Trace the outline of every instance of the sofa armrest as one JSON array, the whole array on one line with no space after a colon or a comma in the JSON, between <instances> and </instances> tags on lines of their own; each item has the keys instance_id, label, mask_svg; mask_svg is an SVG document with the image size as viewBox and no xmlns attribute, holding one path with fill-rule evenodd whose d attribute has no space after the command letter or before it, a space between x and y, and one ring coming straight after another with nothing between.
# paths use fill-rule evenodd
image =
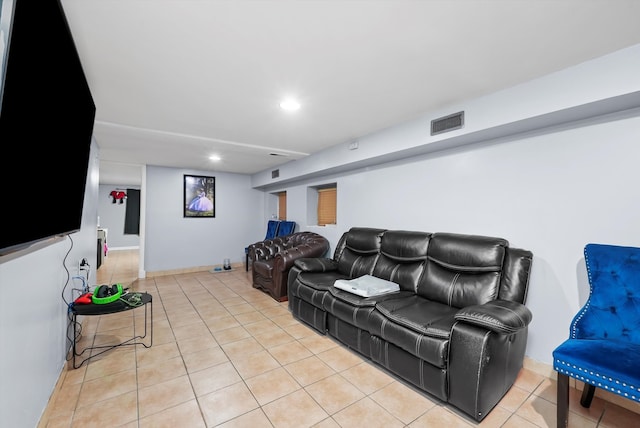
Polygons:
<instances>
[{"instance_id":1,"label":"sofa armrest","mask_svg":"<svg viewBox=\"0 0 640 428\"><path fill-rule=\"evenodd\" d=\"M515 381L523 365L528 333L528 326L518 329L515 333L509 334L494 331L477 324L464 321L454 323L450 336L449 357L449 403L470 415L475 415L476 420L480 420L498 403L511 387Z\"/></svg>"},{"instance_id":2,"label":"sofa armrest","mask_svg":"<svg viewBox=\"0 0 640 428\"><path fill-rule=\"evenodd\" d=\"M266 250L265 241L262 241L251 244L247 247L248 251L249 258L253 261L265 258Z\"/></svg>"},{"instance_id":3,"label":"sofa armrest","mask_svg":"<svg viewBox=\"0 0 640 428\"><path fill-rule=\"evenodd\" d=\"M275 255L275 251L277 251L277 248L275 248L271 245L268 245L263 242L256 244L250 248L250 257L252 261L265 260L271 259Z\"/></svg>"},{"instance_id":4,"label":"sofa armrest","mask_svg":"<svg viewBox=\"0 0 640 428\"><path fill-rule=\"evenodd\" d=\"M480 305L475 305L463 308L455 316L455 320L475 325L498 333L511 334L523 329L527 327L532 319L532 314L530 310L522 304L516 302L504 300L496 300Z\"/></svg>"},{"instance_id":5,"label":"sofa armrest","mask_svg":"<svg viewBox=\"0 0 640 428\"><path fill-rule=\"evenodd\" d=\"M300 258L295 260L294 264L300 271L305 272L319 272L336 271L338 268L338 264L335 260L327 258L317 257L312 258Z\"/></svg>"},{"instance_id":6,"label":"sofa armrest","mask_svg":"<svg viewBox=\"0 0 640 428\"><path fill-rule=\"evenodd\" d=\"M523 365L528 333L528 325L532 319L532 315L528 308L519 303L506 300L495 300L485 304L466 307L460 310L455 316L456 322L451 330L449 353L449 402L469 415L474 415L480 421L499 401L514 383Z\"/></svg>"},{"instance_id":7,"label":"sofa armrest","mask_svg":"<svg viewBox=\"0 0 640 428\"><path fill-rule=\"evenodd\" d=\"M304 259L308 259L313 260L313 258L320 257L326 253L328 246L323 243L314 243L312 244L306 244L297 246L283 250L274 255L275 263L274 268L282 272L287 271L292 267L297 260Z\"/></svg>"},{"instance_id":8,"label":"sofa armrest","mask_svg":"<svg viewBox=\"0 0 640 428\"><path fill-rule=\"evenodd\" d=\"M264 242L262 241L254 243L253 243L248 246L247 247L247 252L251 255L254 251L255 253L256 248L260 247L264 247Z\"/></svg>"}]
</instances>

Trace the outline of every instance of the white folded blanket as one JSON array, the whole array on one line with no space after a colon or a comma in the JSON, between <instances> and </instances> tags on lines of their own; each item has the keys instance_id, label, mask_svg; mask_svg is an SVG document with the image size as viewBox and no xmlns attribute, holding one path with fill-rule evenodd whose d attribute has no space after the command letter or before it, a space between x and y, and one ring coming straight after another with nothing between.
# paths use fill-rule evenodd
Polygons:
<instances>
[{"instance_id":1,"label":"white folded blanket","mask_svg":"<svg viewBox=\"0 0 640 428\"><path fill-rule=\"evenodd\" d=\"M334 282L334 286L339 289L364 297L369 297L399 291L399 284L367 274L355 279L349 280L340 279Z\"/></svg>"}]
</instances>

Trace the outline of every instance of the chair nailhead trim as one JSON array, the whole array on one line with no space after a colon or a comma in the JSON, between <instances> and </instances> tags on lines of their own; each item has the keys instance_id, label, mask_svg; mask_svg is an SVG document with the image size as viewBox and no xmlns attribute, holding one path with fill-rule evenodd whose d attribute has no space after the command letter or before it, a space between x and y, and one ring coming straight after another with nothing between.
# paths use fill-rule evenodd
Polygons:
<instances>
[{"instance_id":1,"label":"chair nailhead trim","mask_svg":"<svg viewBox=\"0 0 640 428\"><path fill-rule=\"evenodd\" d=\"M629 385L625 382L620 381L607 376L602 375L594 371L585 369L558 359L556 359L555 369L560 373L570 376L583 382L591 384L598 387L636 401L640 401L640 396L635 393L630 394L627 392L609 385L601 383L607 381L621 386L630 389L635 392L637 388L633 385ZM566 369L569 368L585 373L585 375ZM589 378L588 376L599 378L602 378L602 381Z\"/></svg>"},{"instance_id":2,"label":"chair nailhead trim","mask_svg":"<svg viewBox=\"0 0 640 428\"><path fill-rule=\"evenodd\" d=\"M584 254L585 262L587 269L588 280L590 289L589 298L578 315L575 318L572 324L571 329L571 338L576 339L577 335L576 329L580 321L588 310L590 303L590 297L593 292L592 279L592 275L591 271L589 267L590 265L588 261L588 255L585 247Z\"/></svg>"}]
</instances>

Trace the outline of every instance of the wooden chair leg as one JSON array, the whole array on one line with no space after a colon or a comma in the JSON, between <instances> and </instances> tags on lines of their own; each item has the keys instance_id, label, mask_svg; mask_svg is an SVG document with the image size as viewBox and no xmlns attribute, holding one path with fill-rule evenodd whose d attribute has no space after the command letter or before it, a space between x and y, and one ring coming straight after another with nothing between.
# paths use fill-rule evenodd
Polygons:
<instances>
[{"instance_id":1,"label":"wooden chair leg","mask_svg":"<svg viewBox=\"0 0 640 428\"><path fill-rule=\"evenodd\" d=\"M568 375L558 373L557 380L557 428L568 428L569 399L569 379Z\"/></svg>"},{"instance_id":2,"label":"wooden chair leg","mask_svg":"<svg viewBox=\"0 0 640 428\"><path fill-rule=\"evenodd\" d=\"M595 391L595 386L587 383L585 383L584 386L583 392L581 398L580 403L583 407L588 408L590 407Z\"/></svg>"}]
</instances>

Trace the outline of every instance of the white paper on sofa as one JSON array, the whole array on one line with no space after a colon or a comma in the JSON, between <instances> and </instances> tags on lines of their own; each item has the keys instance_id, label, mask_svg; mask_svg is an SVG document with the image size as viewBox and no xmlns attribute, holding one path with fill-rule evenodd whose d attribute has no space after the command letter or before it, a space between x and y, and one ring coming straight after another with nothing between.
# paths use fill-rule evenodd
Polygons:
<instances>
[{"instance_id":1,"label":"white paper on sofa","mask_svg":"<svg viewBox=\"0 0 640 428\"><path fill-rule=\"evenodd\" d=\"M339 279L334 282L334 286L339 289L364 297L369 297L399 291L399 284L367 274L357 278L350 280Z\"/></svg>"}]
</instances>

